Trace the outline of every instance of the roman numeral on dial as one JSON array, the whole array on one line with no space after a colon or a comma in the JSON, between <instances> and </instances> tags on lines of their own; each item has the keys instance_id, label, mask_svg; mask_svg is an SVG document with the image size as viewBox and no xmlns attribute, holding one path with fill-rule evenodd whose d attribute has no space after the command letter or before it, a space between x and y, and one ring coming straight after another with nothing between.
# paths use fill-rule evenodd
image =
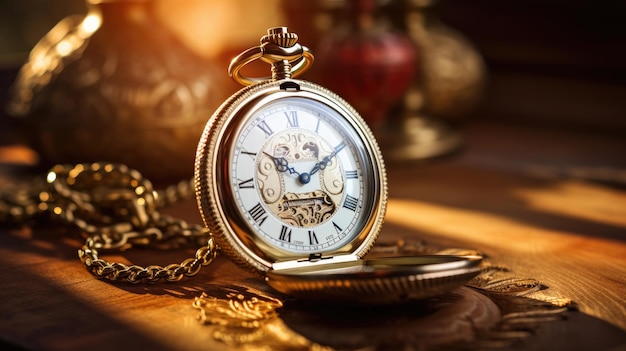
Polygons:
<instances>
[{"instance_id":1,"label":"roman numeral on dial","mask_svg":"<svg viewBox=\"0 0 626 351\"><path fill-rule=\"evenodd\" d=\"M284 112L285 116L287 119L287 126L290 127L294 128L295 127L299 127L299 124L297 111L290 111L288 112Z\"/></svg>"},{"instance_id":2,"label":"roman numeral on dial","mask_svg":"<svg viewBox=\"0 0 626 351\"><path fill-rule=\"evenodd\" d=\"M273 133L273 132L269 125L268 125L266 121L262 121L256 126L259 128L265 133L265 136L266 138L272 135Z\"/></svg>"},{"instance_id":3,"label":"roman numeral on dial","mask_svg":"<svg viewBox=\"0 0 626 351\"><path fill-rule=\"evenodd\" d=\"M254 189L254 185L253 178L252 178L245 180L241 181L238 183L238 187L241 189Z\"/></svg>"},{"instance_id":4,"label":"roman numeral on dial","mask_svg":"<svg viewBox=\"0 0 626 351\"><path fill-rule=\"evenodd\" d=\"M263 223L267 218L266 210L262 207L260 203L258 203L248 211L250 215L253 219L259 226L263 224Z\"/></svg>"},{"instance_id":5,"label":"roman numeral on dial","mask_svg":"<svg viewBox=\"0 0 626 351\"><path fill-rule=\"evenodd\" d=\"M290 242L291 241L291 237L292 229L290 229L283 225L281 229L281 234L280 232L279 240L284 241Z\"/></svg>"},{"instance_id":6,"label":"roman numeral on dial","mask_svg":"<svg viewBox=\"0 0 626 351\"><path fill-rule=\"evenodd\" d=\"M253 159L256 158L257 153L244 150L242 150L241 153L247 155L251 156Z\"/></svg>"},{"instance_id":7,"label":"roman numeral on dial","mask_svg":"<svg viewBox=\"0 0 626 351\"><path fill-rule=\"evenodd\" d=\"M343 207L348 209L355 212L358 204L358 198L353 197L349 195L346 195L346 199L345 199Z\"/></svg>"},{"instance_id":8,"label":"roman numeral on dial","mask_svg":"<svg viewBox=\"0 0 626 351\"><path fill-rule=\"evenodd\" d=\"M340 226L333 221L332 223L334 227L337 232L337 233L341 233L343 230Z\"/></svg>"},{"instance_id":9,"label":"roman numeral on dial","mask_svg":"<svg viewBox=\"0 0 626 351\"><path fill-rule=\"evenodd\" d=\"M309 237L309 241L310 245L318 244L319 243L316 235L314 231L310 230L308 232Z\"/></svg>"}]
</instances>

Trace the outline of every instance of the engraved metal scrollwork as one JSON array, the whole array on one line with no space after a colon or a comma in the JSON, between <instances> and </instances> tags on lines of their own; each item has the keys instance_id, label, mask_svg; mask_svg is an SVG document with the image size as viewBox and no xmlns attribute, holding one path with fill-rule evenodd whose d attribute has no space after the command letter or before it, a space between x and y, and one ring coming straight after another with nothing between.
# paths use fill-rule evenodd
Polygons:
<instances>
[{"instance_id":1,"label":"engraved metal scrollwork","mask_svg":"<svg viewBox=\"0 0 626 351\"><path fill-rule=\"evenodd\" d=\"M279 205L279 211L278 216L287 223L301 227L311 227L323 223L330 218L336 209L335 205L327 194L321 191L316 191L308 193L300 194L289 193L285 195Z\"/></svg>"},{"instance_id":2,"label":"engraved metal scrollwork","mask_svg":"<svg viewBox=\"0 0 626 351\"><path fill-rule=\"evenodd\" d=\"M278 316L277 309L283 307L283 303L278 299L268 296L254 293L244 288L239 289L231 289L223 299L209 296L204 293L195 299L193 306L200 311L198 318L203 324L213 326L212 337L216 340L235 348L257 346L261 349L280 350L311 350L328 351L332 349L313 342L288 328Z\"/></svg>"}]
</instances>

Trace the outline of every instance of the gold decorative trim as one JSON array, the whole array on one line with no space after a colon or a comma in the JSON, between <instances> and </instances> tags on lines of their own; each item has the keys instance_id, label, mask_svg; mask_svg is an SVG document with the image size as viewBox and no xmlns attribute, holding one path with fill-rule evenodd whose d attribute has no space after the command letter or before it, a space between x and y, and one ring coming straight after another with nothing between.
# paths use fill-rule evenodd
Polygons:
<instances>
[{"instance_id":1,"label":"gold decorative trim","mask_svg":"<svg viewBox=\"0 0 626 351\"><path fill-rule=\"evenodd\" d=\"M500 320L493 328L478 334L475 339L462 346L466 349L479 349L483 350L496 349L507 349L533 335L545 323L565 320L565 312L578 309L570 299L534 294L549 288L537 280L530 278L520 278L514 273L505 267L494 265L487 265L481 274L468 283L467 286L475 289L491 299L503 312Z\"/></svg>"},{"instance_id":2,"label":"gold decorative trim","mask_svg":"<svg viewBox=\"0 0 626 351\"><path fill-rule=\"evenodd\" d=\"M198 318L201 323L213 326L212 335L213 339L235 348L255 346L254 350L306 350L319 351L332 349L315 343L288 328L280 318L276 310L284 306L279 299L262 294L253 292L245 287L239 289L231 287L224 298L211 297L204 293L193 301L193 306L200 311Z\"/></svg>"}]
</instances>

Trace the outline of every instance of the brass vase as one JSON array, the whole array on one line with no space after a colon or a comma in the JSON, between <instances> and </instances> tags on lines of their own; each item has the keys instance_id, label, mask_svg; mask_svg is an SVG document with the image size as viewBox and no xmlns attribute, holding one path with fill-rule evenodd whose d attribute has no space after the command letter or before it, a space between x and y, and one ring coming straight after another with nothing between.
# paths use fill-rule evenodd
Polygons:
<instances>
[{"instance_id":1,"label":"brass vase","mask_svg":"<svg viewBox=\"0 0 626 351\"><path fill-rule=\"evenodd\" d=\"M487 77L486 69L482 58L478 51L464 35L441 21L437 13L437 0L391 0L389 9L395 25L407 33L416 45L420 57L414 81L401 102L394 107L386 120L386 124L379 132L379 140L387 160L422 160L450 154L460 149L465 141L459 127L463 120L481 101Z\"/></svg>"},{"instance_id":2,"label":"brass vase","mask_svg":"<svg viewBox=\"0 0 626 351\"><path fill-rule=\"evenodd\" d=\"M205 123L212 112L227 95L222 76L209 61L194 53L164 27L154 15L151 0L87 0L88 10L87 15L75 15L64 18L36 44L13 85L7 110L31 147L37 152L44 167L58 163L77 163L103 161L124 163L152 179L168 181L191 177L196 146Z\"/></svg>"}]
</instances>

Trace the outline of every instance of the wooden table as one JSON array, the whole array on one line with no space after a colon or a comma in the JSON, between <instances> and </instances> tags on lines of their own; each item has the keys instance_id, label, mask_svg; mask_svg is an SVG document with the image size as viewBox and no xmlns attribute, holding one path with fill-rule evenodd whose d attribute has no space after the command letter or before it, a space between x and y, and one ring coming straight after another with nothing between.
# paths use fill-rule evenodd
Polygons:
<instances>
[{"instance_id":1,"label":"wooden table","mask_svg":"<svg viewBox=\"0 0 626 351\"><path fill-rule=\"evenodd\" d=\"M0 228L0 339L5 346L36 350L101 350L124 349L180 350L279 349L355 349L378 344L384 348L435 349L450 341L454 348L584 350L618 350L626 347L626 139L619 137L476 123L466 126L467 147L456 155L425 163L389 164L390 198L385 227L379 239L380 244L402 242L430 250L453 247L483 252L495 273L486 280L473 283L435 301L372 310L302 306L270 290L262 279L242 270L221 256L195 277L172 284L114 284L97 279L85 270L76 253L83 240L63 228L41 224L30 227ZM107 259L142 265L179 262L193 251L166 251L139 249L107 254ZM201 222L192 199L166 210L193 223ZM211 307L204 323L198 319L201 314L195 303ZM505 291L512 286L519 286L522 292ZM248 310L258 314L241 317ZM244 320L258 323L240 324Z\"/></svg>"}]
</instances>

